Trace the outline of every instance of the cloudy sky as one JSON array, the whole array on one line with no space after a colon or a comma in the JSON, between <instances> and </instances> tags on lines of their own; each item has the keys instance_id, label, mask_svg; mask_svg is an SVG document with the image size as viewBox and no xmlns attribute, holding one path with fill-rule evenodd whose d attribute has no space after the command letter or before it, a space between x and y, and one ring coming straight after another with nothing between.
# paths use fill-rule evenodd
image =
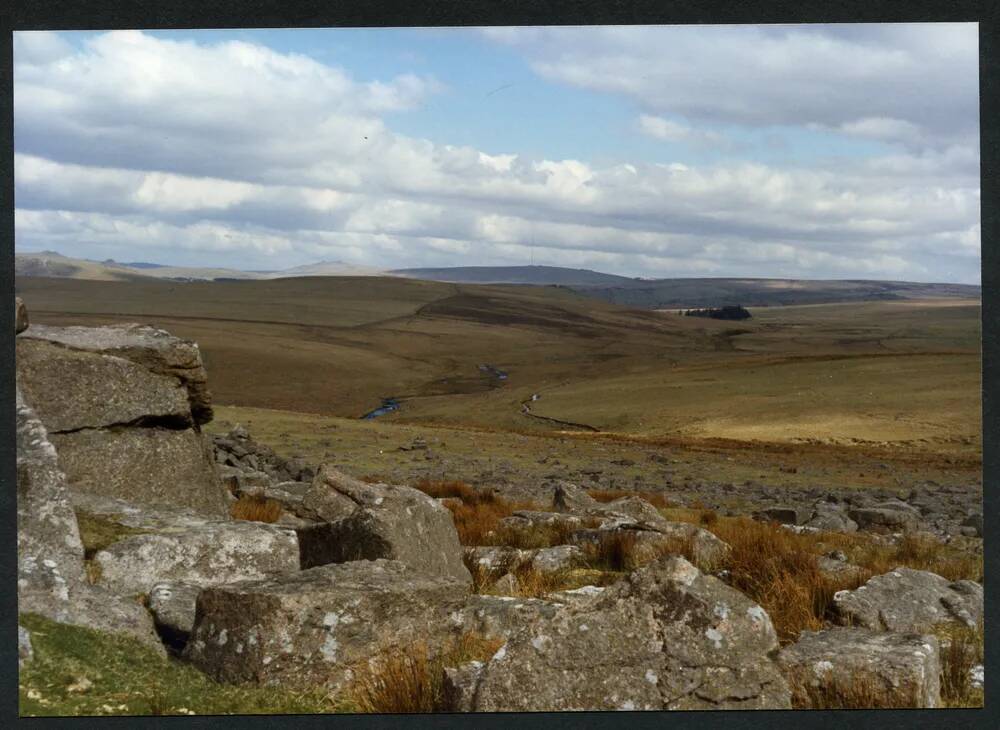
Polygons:
<instances>
[{"instance_id":1,"label":"cloudy sky","mask_svg":"<svg viewBox=\"0 0 1000 730\"><path fill-rule=\"evenodd\" d=\"M331 259L380 267L543 264L583 267L634 276L765 276L979 282L980 224L977 25L971 24L312 30L15 33L14 47L16 249L23 252L47 249L90 259L274 269Z\"/></svg>"}]
</instances>

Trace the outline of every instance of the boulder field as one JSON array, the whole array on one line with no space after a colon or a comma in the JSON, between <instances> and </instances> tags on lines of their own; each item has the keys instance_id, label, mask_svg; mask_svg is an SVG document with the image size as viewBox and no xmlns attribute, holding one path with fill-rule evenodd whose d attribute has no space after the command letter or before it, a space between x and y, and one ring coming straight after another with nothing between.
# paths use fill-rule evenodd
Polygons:
<instances>
[{"instance_id":1,"label":"boulder field","mask_svg":"<svg viewBox=\"0 0 1000 730\"><path fill-rule=\"evenodd\" d=\"M701 567L725 560L731 547L705 528L669 520L639 496L600 503L579 486L563 482L539 487L551 508L513 512L499 523L506 532L549 530L565 543L542 548L460 544L451 512L442 501L409 486L362 482L329 466L284 459L239 428L210 440L201 428L213 418L208 379L197 345L149 326L57 327L30 325L24 304L16 299L18 608L64 622L132 636L221 682L320 687L346 693L359 673L419 642L436 655L461 636L482 636L500 647L485 659L442 668L444 703L452 711L781 709L799 706L832 687L864 681L905 707L939 706L941 647L931 632L941 624L975 626L983 614L982 585L900 567L834 597L834 623L781 648L770 616L749 597L675 553L681 544ZM897 500L847 504L818 497L810 507L771 505L756 516L798 530L905 532L919 530L928 508ZM580 567L591 549L609 539L625 539L648 559L612 583L544 593L532 598L475 593L474 572L512 589L518 570L553 576ZM247 499L280 505L280 517L271 523L236 518L234 505ZM857 569L832 552L818 563L829 575ZM19 662L32 662L31 636L19 632Z\"/></svg>"}]
</instances>

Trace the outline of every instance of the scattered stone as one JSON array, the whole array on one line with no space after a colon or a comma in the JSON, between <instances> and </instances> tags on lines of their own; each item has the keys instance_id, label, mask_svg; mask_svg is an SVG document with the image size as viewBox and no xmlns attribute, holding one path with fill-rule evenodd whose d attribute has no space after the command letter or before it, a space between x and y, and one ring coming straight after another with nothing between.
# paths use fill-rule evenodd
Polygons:
<instances>
[{"instance_id":1,"label":"scattered stone","mask_svg":"<svg viewBox=\"0 0 1000 730\"><path fill-rule=\"evenodd\" d=\"M983 537L983 517L982 513L972 513L962 522L962 527L971 528L973 535L971 536L979 537Z\"/></svg>"},{"instance_id":2,"label":"scattered stone","mask_svg":"<svg viewBox=\"0 0 1000 730\"><path fill-rule=\"evenodd\" d=\"M789 506L776 506L760 510L753 515L757 518L764 521L777 522L781 524L801 525L806 523L812 518L814 513L812 509L803 507Z\"/></svg>"},{"instance_id":3,"label":"scattered stone","mask_svg":"<svg viewBox=\"0 0 1000 730\"><path fill-rule=\"evenodd\" d=\"M839 591L834 597L833 606L838 623L883 631L906 632L923 632L932 630L935 625L943 623L957 623L974 628L983 615L983 589L980 584L970 581L952 582L934 573L899 567L888 573L871 578L867 583L853 591Z\"/></svg>"},{"instance_id":4,"label":"scattered stone","mask_svg":"<svg viewBox=\"0 0 1000 730\"><path fill-rule=\"evenodd\" d=\"M917 530L919 523L919 516L918 511L906 505L906 510L893 502L882 506L862 507L850 509L848 513L849 517L858 524L860 528L866 529L879 528L892 531L900 530L905 531Z\"/></svg>"},{"instance_id":5,"label":"scattered stone","mask_svg":"<svg viewBox=\"0 0 1000 730\"><path fill-rule=\"evenodd\" d=\"M532 551L529 557L531 568L541 573L555 573L565 571L576 567L582 563L585 557L583 551L575 545L561 545L552 547L539 549Z\"/></svg>"},{"instance_id":6,"label":"scattered stone","mask_svg":"<svg viewBox=\"0 0 1000 730\"><path fill-rule=\"evenodd\" d=\"M505 572L515 569L532 557L532 552L506 546L475 546L463 548L464 562L476 565L485 570L501 572Z\"/></svg>"},{"instance_id":7,"label":"scattered stone","mask_svg":"<svg viewBox=\"0 0 1000 730\"><path fill-rule=\"evenodd\" d=\"M797 643L781 650L777 660L797 699L796 706L809 707L809 695L836 694L837 688L846 693L859 685L869 687L875 696L884 697L887 705L896 707L937 708L940 704L940 656L938 640L935 636L910 633L879 633L867 629L836 628L818 632L803 632Z\"/></svg>"}]
</instances>

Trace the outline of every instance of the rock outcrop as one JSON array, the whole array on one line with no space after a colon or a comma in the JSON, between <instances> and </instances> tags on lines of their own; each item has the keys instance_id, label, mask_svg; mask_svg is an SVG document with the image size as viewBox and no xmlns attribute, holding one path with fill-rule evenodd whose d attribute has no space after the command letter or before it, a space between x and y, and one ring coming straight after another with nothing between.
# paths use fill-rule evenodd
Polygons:
<instances>
[{"instance_id":1,"label":"rock outcrop","mask_svg":"<svg viewBox=\"0 0 1000 730\"><path fill-rule=\"evenodd\" d=\"M817 699L826 703L835 702L838 696L845 698L868 696L884 707L936 708L940 703L940 654L938 640L933 635L881 633L865 629L836 628L826 631L803 633L798 642L781 650L778 656L778 661L792 689L796 706L806 708L814 706Z\"/></svg>"},{"instance_id":2,"label":"rock outcrop","mask_svg":"<svg viewBox=\"0 0 1000 730\"><path fill-rule=\"evenodd\" d=\"M41 422L23 400L19 387L16 394L18 553L18 611L37 613L57 621L107 631L126 633L163 652L149 615L137 601L120 597L86 582L83 559L84 550L67 483L56 453Z\"/></svg>"},{"instance_id":3,"label":"rock outcrop","mask_svg":"<svg viewBox=\"0 0 1000 730\"><path fill-rule=\"evenodd\" d=\"M471 577L462 560L462 550L451 512L436 500L413 488L380 484L367 484L349 478L328 467L323 467L314 481L315 492L325 492L325 496L315 501L324 505L322 514L328 518L347 513L330 521L303 528L299 532L303 567L351 561L380 559L397 560L424 574L449 578L467 585L471 584Z\"/></svg>"},{"instance_id":4,"label":"rock outcrop","mask_svg":"<svg viewBox=\"0 0 1000 730\"><path fill-rule=\"evenodd\" d=\"M581 606L568 605L515 634L488 662L477 668L464 667L465 678L451 689L455 706L478 711L547 711L629 709L723 709L787 708L791 705L788 685L768 655L778 648L777 637L767 613L743 595L700 571L682 558L673 557L648 565Z\"/></svg>"},{"instance_id":5,"label":"rock outcrop","mask_svg":"<svg viewBox=\"0 0 1000 730\"><path fill-rule=\"evenodd\" d=\"M833 607L839 624L883 631L906 632L926 632L943 623L956 623L974 628L983 617L983 589L980 584L966 580L953 582L933 573L900 567L888 573L871 578L867 583L852 591L841 591L834 595Z\"/></svg>"},{"instance_id":6,"label":"rock outcrop","mask_svg":"<svg viewBox=\"0 0 1000 730\"><path fill-rule=\"evenodd\" d=\"M207 382L197 345L149 326L59 327L33 325L17 337L17 374L25 401L33 407L46 427L72 489L125 499L134 503L184 505L212 515L226 516L227 505L210 450L199 427L213 417Z\"/></svg>"},{"instance_id":7,"label":"rock outcrop","mask_svg":"<svg viewBox=\"0 0 1000 730\"><path fill-rule=\"evenodd\" d=\"M454 625L447 620L449 614L460 612L468 594L466 585L453 579L424 575L395 560L363 560L322 566L278 578L203 589L198 596L196 621L185 651L186 657L197 667L219 681L341 688L352 677L352 668L381 652L423 641L433 644L455 634Z\"/></svg>"},{"instance_id":8,"label":"rock outcrop","mask_svg":"<svg viewBox=\"0 0 1000 730\"><path fill-rule=\"evenodd\" d=\"M29 321L27 309L20 297L15 297L15 334L19 334L29 327Z\"/></svg>"}]
</instances>

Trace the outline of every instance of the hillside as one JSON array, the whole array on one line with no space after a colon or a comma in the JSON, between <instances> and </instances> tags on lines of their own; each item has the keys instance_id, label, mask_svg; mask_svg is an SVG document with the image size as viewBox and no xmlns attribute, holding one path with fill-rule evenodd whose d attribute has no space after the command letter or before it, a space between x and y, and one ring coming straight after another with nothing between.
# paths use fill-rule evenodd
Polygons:
<instances>
[{"instance_id":1,"label":"hillside","mask_svg":"<svg viewBox=\"0 0 1000 730\"><path fill-rule=\"evenodd\" d=\"M393 397L403 405L378 421L539 432L568 431L626 434L635 437L761 441L817 440L829 444L889 443L906 452L950 452L978 459L980 419L980 306L976 300L909 300L752 309L753 319L737 323L625 308L582 296L566 288L454 284L393 277L340 277L184 283L146 279L124 282L18 277L16 287L31 309L33 323L92 324L144 321L199 342L212 379L216 403L357 418Z\"/></svg>"},{"instance_id":2,"label":"hillside","mask_svg":"<svg viewBox=\"0 0 1000 730\"><path fill-rule=\"evenodd\" d=\"M394 275L436 281L460 283L558 285L573 287L606 286L622 285L633 281L629 278L589 270L547 266L465 266L459 267L398 269L387 273Z\"/></svg>"},{"instance_id":3,"label":"hillside","mask_svg":"<svg viewBox=\"0 0 1000 730\"><path fill-rule=\"evenodd\" d=\"M815 280L716 278L685 278L633 281L613 286L574 286L580 293L609 302L637 308L660 309L737 305L758 307L864 301L893 301L924 298L952 298L971 299L981 297L981 287L972 285L853 280Z\"/></svg>"}]
</instances>

